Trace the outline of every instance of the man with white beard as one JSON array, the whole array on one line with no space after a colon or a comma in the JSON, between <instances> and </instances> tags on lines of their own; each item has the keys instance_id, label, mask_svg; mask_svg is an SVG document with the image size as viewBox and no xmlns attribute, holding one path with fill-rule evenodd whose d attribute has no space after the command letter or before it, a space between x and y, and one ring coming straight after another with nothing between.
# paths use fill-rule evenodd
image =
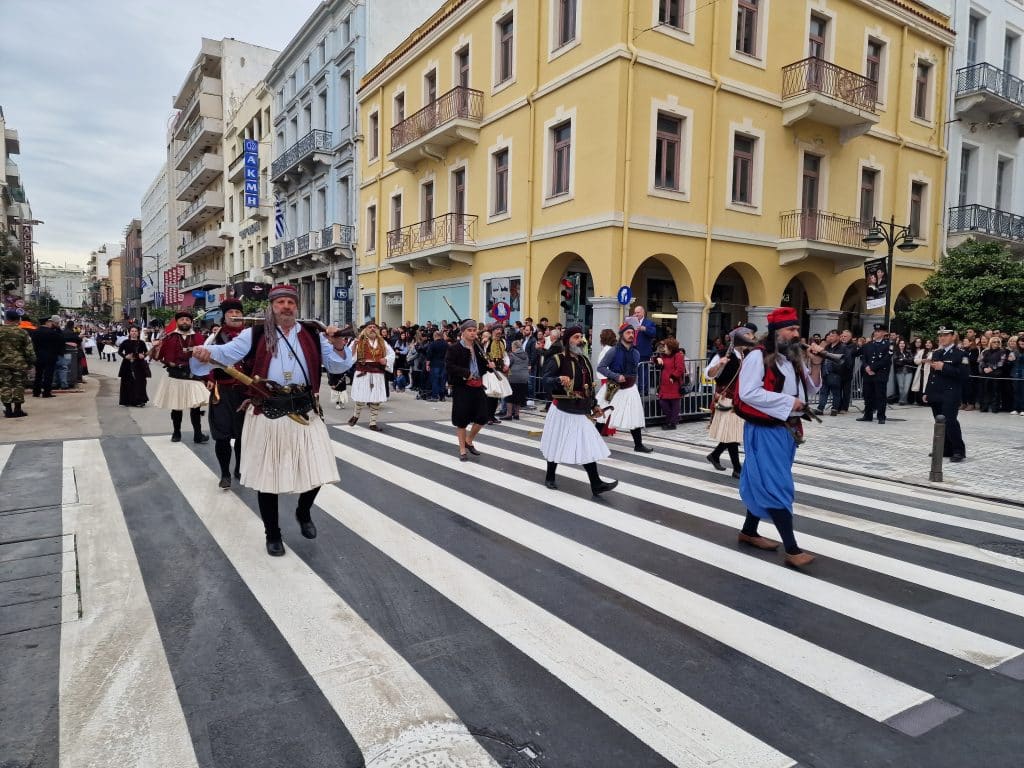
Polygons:
<instances>
[{"instance_id":1,"label":"man with white beard","mask_svg":"<svg viewBox=\"0 0 1024 768\"><path fill-rule=\"evenodd\" d=\"M545 389L552 393L552 403L545 419L541 440L541 451L547 463L545 486L556 490L555 475L558 463L581 464L587 472L593 495L597 496L617 486L617 481L605 482L600 478L596 462L609 456L610 452L589 418L591 414L600 415L595 396L596 389L594 371L583 349L584 335L582 327L574 326L566 330L563 338L567 340L568 349L547 356L541 373Z\"/></svg>"}]
</instances>

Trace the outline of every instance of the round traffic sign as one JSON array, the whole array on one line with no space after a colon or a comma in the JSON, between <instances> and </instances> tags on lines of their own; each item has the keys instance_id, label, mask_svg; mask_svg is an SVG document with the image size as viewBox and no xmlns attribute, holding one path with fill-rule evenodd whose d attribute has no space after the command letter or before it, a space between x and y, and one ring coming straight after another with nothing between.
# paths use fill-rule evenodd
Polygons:
<instances>
[{"instance_id":1,"label":"round traffic sign","mask_svg":"<svg viewBox=\"0 0 1024 768\"><path fill-rule=\"evenodd\" d=\"M631 303L632 299L632 293L630 287L624 285L618 290L617 297L619 304L625 306Z\"/></svg>"}]
</instances>

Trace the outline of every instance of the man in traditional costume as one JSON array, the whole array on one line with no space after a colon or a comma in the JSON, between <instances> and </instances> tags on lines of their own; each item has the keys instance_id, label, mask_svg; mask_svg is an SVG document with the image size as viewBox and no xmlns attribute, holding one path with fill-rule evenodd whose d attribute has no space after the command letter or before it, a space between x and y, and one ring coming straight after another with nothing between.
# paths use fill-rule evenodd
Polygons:
<instances>
[{"instance_id":1,"label":"man in traditional costume","mask_svg":"<svg viewBox=\"0 0 1024 768\"><path fill-rule=\"evenodd\" d=\"M646 423L642 400L636 385L640 359L639 353L634 345L636 330L636 324L628 321L619 326L619 342L607 352L599 364L598 372L608 380L597 395L598 405L602 410L612 410L606 421L607 428L629 431L634 441L634 452L649 453L654 450L642 443L642 430Z\"/></svg>"},{"instance_id":2,"label":"man in traditional costume","mask_svg":"<svg viewBox=\"0 0 1024 768\"><path fill-rule=\"evenodd\" d=\"M370 321L360 328L359 335L349 348L349 353L355 361L355 372L352 382L350 397L355 403L354 415L348 420L348 425L353 426L358 422L364 406L368 405L370 413L369 429L380 432L384 430L377 423L381 404L388 400L388 391L385 375L393 370L395 359L395 352L380 334L376 322Z\"/></svg>"},{"instance_id":3,"label":"man in traditional costume","mask_svg":"<svg viewBox=\"0 0 1024 768\"><path fill-rule=\"evenodd\" d=\"M584 332L582 326L573 326L566 330L567 349L563 352L552 354L547 357L541 374L546 390L552 393L551 407L547 413L541 438L541 451L547 463L545 486L557 490L555 479L558 463L581 464L587 472L593 495L597 496L616 487L619 481L605 482L600 477L596 462L609 456L609 449L593 426L589 416L600 414L595 396L596 388L593 368L584 350Z\"/></svg>"},{"instance_id":4,"label":"man in traditional costume","mask_svg":"<svg viewBox=\"0 0 1024 768\"><path fill-rule=\"evenodd\" d=\"M234 478L240 478L242 436L245 412L245 401L248 396L246 386L219 368L214 368L207 378L210 391L209 410L209 422L221 475L220 488L229 489L232 483L231 460L233 452L235 460ZM236 299L227 299L218 306L223 316L223 323L218 332L207 339L206 346L223 345L235 339L244 329L243 305ZM236 366L244 373L248 373L243 366Z\"/></svg>"},{"instance_id":5,"label":"man in traditional costume","mask_svg":"<svg viewBox=\"0 0 1024 768\"><path fill-rule=\"evenodd\" d=\"M248 388L252 406L243 423L240 483L256 490L261 517L265 526L267 554L277 557L285 553L279 526L278 495L284 493L299 493L296 515L302 535L310 540L318 535L310 513L320 486L340 480L331 442L316 401L323 365L332 373L343 373L353 364L343 340L333 338L338 329L330 325L323 334L316 326L297 322L298 294L294 286L278 285L268 293L270 304L263 324L243 330L228 343L199 347L193 351L192 370L198 375L207 375L212 369L211 361L223 367L243 363L265 385Z\"/></svg>"},{"instance_id":6,"label":"man in traditional costume","mask_svg":"<svg viewBox=\"0 0 1024 768\"><path fill-rule=\"evenodd\" d=\"M814 560L814 556L801 550L796 542L793 525L794 484L792 470L797 447L803 438L802 418L810 407L811 397L820 390L821 382L822 346L810 344L806 358L799 342L800 325L796 310L785 306L768 314L768 333L763 345L748 352L741 365L735 406L745 422L743 436L746 454L739 485L740 495L747 508L746 519L738 537L740 542L765 550L777 550L779 542L758 535L759 520L771 520L779 531L785 550L787 564L797 567L806 566Z\"/></svg>"},{"instance_id":7,"label":"man in traditional costume","mask_svg":"<svg viewBox=\"0 0 1024 768\"><path fill-rule=\"evenodd\" d=\"M152 352L152 356L163 363L167 374L159 386L153 401L157 408L170 409L173 430L171 442L180 442L183 411L189 410L195 443L205 443L210 439L201 429L202 406L206 405L209 397L205 384L194 377L189 367L193 351L204 344L204 336L192 329L193 318L191 313L183 310L175 313L176 329L168 334Z\"/></svg>"},{"instance_id":8,"label":"man in traditional costume","mask_svg":"<svg viewBox=\"0 0 1024 768\"><path fill-rule=\"evenodd\" d=\"M745 323L730 332L730 345L727 351L714 356L704 371L706 377L715 381L715 394L712 406L712 416L708 435L718 443L706 459L719 471L726 470L721 461L721 454L727 450L732 466L732 477L739 479L741 472L739 449L743 437L744 423L733 406L738 385L741 362L747 350L755 346L754 334L758 328L753 323Z\"/></svg>"},{"instance_id":9,"label":"man in traditional costume","mask_svg":"<svg viewBox=\"0 0 1024 768\"><path fill-rule=\"evenodd\" d=\"M467 461L469 452L476 456L481 455L472 443L482 427L488 423L491 411L483 386L482 377L489 370L493 370L495 364L488 360L484 351L477 342L477 324L472 319L466 319L460 325L460 339L449 346L446 356L445 367L448 381L452 388L452 423L457 429L459 445L460 461Z\"/></svg>"}]
</instances>

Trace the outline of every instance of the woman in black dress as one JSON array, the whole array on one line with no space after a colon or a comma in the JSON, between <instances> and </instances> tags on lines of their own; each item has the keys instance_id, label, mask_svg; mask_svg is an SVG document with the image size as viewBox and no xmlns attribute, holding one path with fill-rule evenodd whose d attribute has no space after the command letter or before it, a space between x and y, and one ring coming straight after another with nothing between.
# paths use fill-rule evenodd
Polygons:
<instances>
[{"instance_id":1,"label":"woman in black dress","mask_svg":"<svg viewBox=\"0 0 1024 768\"><path fill-rule=\"evenodd\" d=\"M133 326L129 330L129 336L120 346L118 351L122 358L122 362L118 374L121 380L119 404L123 406L143 407L149 400L146 390L147 380L151 375L149 365L146 359L147 349L145 342L141 341L139 337L139 329Z\"/></svg>"}]
</instances>

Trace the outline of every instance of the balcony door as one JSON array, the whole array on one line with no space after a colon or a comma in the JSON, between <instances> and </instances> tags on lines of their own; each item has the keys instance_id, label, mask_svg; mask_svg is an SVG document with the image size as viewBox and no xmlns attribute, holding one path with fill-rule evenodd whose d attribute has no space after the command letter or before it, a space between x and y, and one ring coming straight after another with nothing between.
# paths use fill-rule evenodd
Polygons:
<instances>
[{"instance_id":1,"label":"balcony door","mask_svg":"<svg viewBox=\"0 0 1024 768\"><path fill-rule=\"evenodd\" d=\"M821 157L806 152L804 156L801 189L801 238L807 240L817 240L817 235L820 186Z\"/></svg>"},{"instance_id":2,"label":"balcony door","mask_svg":"<svg viewBox=\"0 0 1024 768\"><path fill-rule=\"evenodd\" d=\"M422 185L422 209L421 236L425 239L429 239L433 237L434 220L434 182L428 182Z\"/></svg>"},{"instance_id":3,"label":"balcony door","mask_svg":"<svg viewBox=\"0 0 1024 768\"><path fill-rule=\"evenodd\" d=\"M827 51L826 47L828 27L828 19L817 15L812 14L810 19L808 43L808 56L811 60L808 64L808 90L815 91L822 91L826 74L822 62L826 61Z\"/></svg>"},{"instance_id":4,"label":"balcony door","mask_svg":"<svg viewBox=\"0 0 1024 768\"><path fill-rule=\"evenodd\" d=\"M465 243L466 183L466 173L465 168L459 168L452 173L452 195L453 243Z\"/></svg>"}]
</instances>

